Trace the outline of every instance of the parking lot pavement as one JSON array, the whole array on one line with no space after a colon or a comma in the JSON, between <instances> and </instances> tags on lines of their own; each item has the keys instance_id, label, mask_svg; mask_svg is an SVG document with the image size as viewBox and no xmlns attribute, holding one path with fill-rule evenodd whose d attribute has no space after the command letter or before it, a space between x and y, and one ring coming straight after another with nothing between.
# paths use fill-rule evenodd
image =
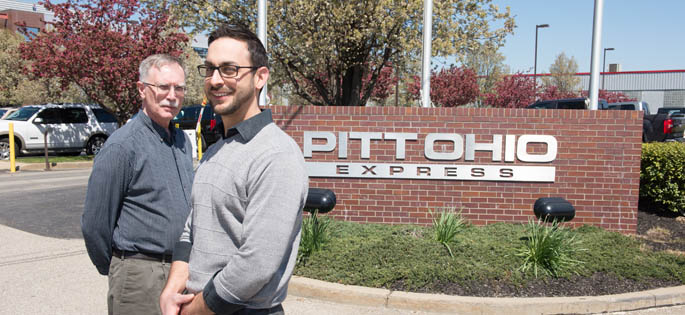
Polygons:
<instances>
[{"instance_id":1,"label":"parking lot pavement","mask_svg":"<svg viewBox=\"0 0 685 315\"><path fill-rule=\"evenodd\" d=\"M89 261L82 239L60 239L40 236L5 226L0 224L0 237L3 249L0 253L0 309L0 314L106 314L107 277L99 275ZM293 296L289 296L283 305L288 314L317 315L350 314L360 315L375 314L382 315L431 314L414 311L405 311L341 304Z\"/></svg>"},{"instance_id":2,"label":"parking lot pavement","mask_svg":"<svg viewBox=\"0 0 685 315\"><path fill-rule=\"evenodd\" d=\"M99 275L88 259L82 239L59 239L44 237L0 225L0 237L3 249L0 253L0 295L0 314L107 314L105 298L107 289L107 278Z\"/></svg>"}]
</instances>

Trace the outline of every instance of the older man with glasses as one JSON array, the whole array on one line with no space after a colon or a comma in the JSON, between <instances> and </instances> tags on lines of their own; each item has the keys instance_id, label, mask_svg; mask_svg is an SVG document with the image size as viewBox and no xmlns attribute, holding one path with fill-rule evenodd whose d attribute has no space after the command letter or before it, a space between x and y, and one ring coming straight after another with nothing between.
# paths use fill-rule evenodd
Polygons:
<instances>
[{"instance_id":1,"label":"older man with glasses","mask_svg":"<svg viewBox=\"0 0 685 315\"><path fill-rule=\"evenodd\" d=\"M111 135L95 159L89 182L81 224L87 251L98 272L109 277L108 308L110 314L161 314L158 299L168 276L173 248L183 229L183 225L190 211L190 197L193 174L192 149L189 138L182 131L172 127L171 120L179 113L185 94L185 74L181 61L171 56L160 54L147 57L139 67L140 77L137 85L142 101L142 108L135 118Z\"/></svg>"}]
</instances>

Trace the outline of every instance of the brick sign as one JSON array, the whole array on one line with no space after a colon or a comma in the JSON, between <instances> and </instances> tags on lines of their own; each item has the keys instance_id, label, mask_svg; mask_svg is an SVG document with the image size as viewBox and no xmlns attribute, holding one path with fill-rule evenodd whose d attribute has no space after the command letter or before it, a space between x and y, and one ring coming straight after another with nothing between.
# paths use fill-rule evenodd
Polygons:
<instances>
[{"instance_id":1,"label":"brick sign","mask_svg":"<svg viewBox=\"0 0 685 315\"><path fill-rule=\"evenodd\" d=\"M331 215L338 219L361 222L431 224L429 211L450 206L461 210L465 219L477 225L499 222L525 222L533 216L533 203L539 197L563 197L576 207L575 225L589 224L628 234L636 233L642 122L641 112L632 111L609 111L447 108L433 109L409 107L356 107L272 106L275 122L298 142L304 153L311 187L332 189L336 194L338 203Z\"/></svg>"}]
</instances>

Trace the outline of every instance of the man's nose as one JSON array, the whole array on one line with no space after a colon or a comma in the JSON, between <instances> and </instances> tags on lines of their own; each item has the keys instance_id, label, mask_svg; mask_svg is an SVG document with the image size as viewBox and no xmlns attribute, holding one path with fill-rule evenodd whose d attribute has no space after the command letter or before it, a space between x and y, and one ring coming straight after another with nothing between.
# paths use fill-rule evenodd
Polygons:
<instances>
[{"instance_id":1,"label":"man's nose","mask_svg":"<svg viewBox=\"0 0 685 315\"><path fill-rule=\"evenodd\" d=\"M169 91L166 96L166 99L170 100L174 100L178 98L177 95L176 90L175 92L175 87L172 87Z\"/></svg>"},{"instance_id":2,"label":"man's nose","mask_svg":"<svg viewBox=\"0 0 685 315\"><path fill-rule=\"evenodd\" d=\"M212 86L219 86L223 84L225 82L224 81L220 74L218 69L214 69L214 70L209 78L209 84Z\"/></svg>"}]
</instances>

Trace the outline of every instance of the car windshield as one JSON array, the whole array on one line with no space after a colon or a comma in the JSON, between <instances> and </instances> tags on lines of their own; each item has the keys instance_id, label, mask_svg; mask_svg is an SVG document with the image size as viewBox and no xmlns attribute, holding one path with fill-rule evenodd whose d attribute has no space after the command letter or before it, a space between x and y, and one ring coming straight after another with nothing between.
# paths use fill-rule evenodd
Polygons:
<instances>
[{"instance_id":1,"label":"car windshield","mask_svg":"<svg viewBox=\"0 0 685 315\"><path fill-rule=\"evenodd\" d=\"M22 107L5 118L5 120L26 121L30 118L37 112L41 109L37 107Z\"/></svg>"}]
</instances>

